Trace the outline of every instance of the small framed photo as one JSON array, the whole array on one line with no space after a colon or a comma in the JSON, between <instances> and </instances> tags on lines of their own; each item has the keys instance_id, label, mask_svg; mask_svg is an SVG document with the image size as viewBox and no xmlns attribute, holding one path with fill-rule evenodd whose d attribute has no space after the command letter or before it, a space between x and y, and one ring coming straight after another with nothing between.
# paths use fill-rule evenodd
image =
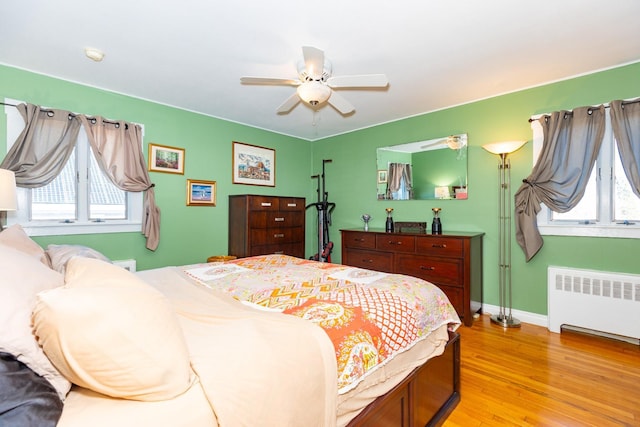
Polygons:
<instances>
[{"instance_id":1,"label":"small framed photo","mask_svg":"<svg viewBox=\"0 0 640 427\"><path fill-rule=\"evenodd\" d=\"M388 183L387 182L387 170L378 170L377 173L377 180L378 184Z\"/></svg>"},{"instance_id":2,"label":"small framed photo","mask_svg":"<svg viewBox=\"0 0 640 427\"><path fill-rule=\"evenodd\" d=\"M187 179L187 206L216 206L216 181L208 181Z\"/></svg>"},{"instance_id":3,"label":"small framed photo","mask_svg":"<svg viewBox=\"0 0 640 427\"><path fill-rule=\"evenodd\" d=\"M275 151L276 150L233 141L232 157L233 179L233 184L243 184L275 187Z\"/></svg>"},{"instance_id":4,"label":"small framed photo","mask_svg":"<svg viewBox=\"0 0 640 427\"><path fill-rule=\"evenodd\" d=\"M184 174L184 170L185 150L181 148L177 148L149 143L148 148L149 152L148 157L148 170L154 172L161 172L179 174Z\"/></svg>"}]
</instances>

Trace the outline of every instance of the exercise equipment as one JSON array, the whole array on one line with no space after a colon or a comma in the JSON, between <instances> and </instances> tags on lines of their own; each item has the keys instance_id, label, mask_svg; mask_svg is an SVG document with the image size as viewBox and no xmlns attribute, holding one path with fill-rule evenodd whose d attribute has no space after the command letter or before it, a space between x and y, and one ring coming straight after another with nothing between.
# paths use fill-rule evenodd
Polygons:
<instances>
[{"instance_id":1,"label":"exercise equipment","mask_svg":"<svg viewBox=\"0 0 640 427\"><path fill-rule=\"evenodd\" d=\"M315 207L318 214L318 252L308 259L323 262L331 262L331 252L333 248L333 242L331 242L329 234L329 227L331 224L331 214L335 207L335 203L328 202L328 193L325 188L325 164L333 161L329 159L322 159L322 175L312 175L311 178L317 180L317 202L307 205L306 209Z\"/></svg>"}]
</instances>

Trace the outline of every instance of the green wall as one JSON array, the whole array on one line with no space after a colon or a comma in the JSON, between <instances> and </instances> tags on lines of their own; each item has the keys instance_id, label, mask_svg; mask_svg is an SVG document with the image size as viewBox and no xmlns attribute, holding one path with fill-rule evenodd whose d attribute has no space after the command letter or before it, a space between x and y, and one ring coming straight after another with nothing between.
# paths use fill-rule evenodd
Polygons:
<instances>
[{"instance_id":1,"label":"green wall","mask_svg":"<svg viewBox=\"0 0 640 427\"><path fill-rule=\"evenodd\" d=\"M327 188L336 207L333 217L332 235L335 242L340 228L362 228L360 217L364 212L373 216L370 227L384 227L385 208L394 207L394 219L398 221L432 221L431 207L440 207L444 231L484 231L484 302L498 306L497 232L498 228L498 157L480 148L485 143L517 139L529 141L522 149L511 155L513 194L532 169L532 134L528 120L531 115L640 96L640 63L622 67L472 103L317 141L313 144L313 158L316 163L323 158L333 158L327 173ZM376 148L459 133L468 133L468 178L469 198L465 200L413 201L376 201ZM514 238L512 245L513 309L546 315L546 275L548 265L555 265L633 273L640 273L638 258L640 243L635 239L545 236L542 250L528 264ZM341 261L338 245L333 261Z\"/></svg>"},{"instance_id":2,"label":"green wall","mask_svg":"<svg viewBox=\"0 0 640 427\"><path fill-rule=\"evenodd\" d=\"M151 172L151 180L156 183L156 197L162 213L161 242L157 252L145 250L143 236L138 233L42 237L34 239L44 246L50 243L75 243L90 245L113 259L136 258L139 269L200 262L210 255L227 253L228 195L245 193L301 196L315 202L315 181L309 177L321 171L323 159L333 159L326 166L326 186L330 201L337 204L332 216L331 238L336 244L332 260L339 263L341 259L339 228L362 228L361 214L368 213L373 216L371 227L384 227L385 207L394 207L394 220L431 221L431 207L441 207L444 231L484 231L484 297L486 303L497 305L497 238L498 158L481 149L482 144L503 140L522 139L530 142L511 156L514 187L532 170L531 132L527 118L535 114L640 96L640 63L631 65L422 115L314 142L310 142L44 76L0 66L0 96L48 106L145 124L144 151L149 142L186 148L185 176ZM468 133L468 176L469 198L465 200L413 201L376 201L377 183L376 148L459 133ZM633 273L638 273L637 260L640 244L636 239L626 239L546 236L543 250L527 264L519 247L513 242L514 309L546 315L546 271L548 264ZM276 149L276 188L231 184L231 144L234 140ZM217 207L186 207L186 178L218 181ZM315 213L310 210L307 216L307 255L316 253L316 234ZM0 122L0 146L6 135L3 118Z\"/></svg>"},{"instance_id":3,"label":"green wall","mask_svg":"<svg viewBox=\"0 0 640 427\"><path fill-rule=\"evenodd\" d=\"M45 106L144 124L144 152L146 157L148 142L171 146L185 148L185 175L150 172L151 179L155 184L156 199L161 211L160 245L154 253L146 249L144 236L139 233L37 237L33 239L45 247L51 243L84 244L93 247L112 259L136 258L139 269L204 262L209 255L227 254L228 194L271 194L307 197L315 196L314 186L310 176L312 155L310 142L174 108L7 67L0 66L0 97L7 97ZM232 140L276 149L276 188L231 184ZM213 180L217 182L217 207L186 207L186 181L192 179ZM0 151L5 153L6 141L5 117L2 113L0 123ZM308 241L309 253L313 248L314 242Z\"/></svg>"}]
</instances>

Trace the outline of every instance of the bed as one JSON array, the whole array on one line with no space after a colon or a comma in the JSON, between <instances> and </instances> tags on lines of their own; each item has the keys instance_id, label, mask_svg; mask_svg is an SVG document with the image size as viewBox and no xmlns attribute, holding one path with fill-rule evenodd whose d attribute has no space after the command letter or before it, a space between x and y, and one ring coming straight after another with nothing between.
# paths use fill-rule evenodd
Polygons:
<instances>
[{"instance_id":1,"label":"bed","mask_svg":"<svg viewBox=\"0 0 640 427\"><path fill-rule=\"evenodd\" d=\"M50 383L64 403L59 419L49 424L63 427L129 425L211 426L396 426L439 425L459 401L459 339L455 331L461 322L444 294L435 286L415 278L278 255L251 257L226 262L165 267L131 274L89 248L68 245L50 246L46 251L12 228L0 233L0 261L6 274L3 289L13 280L23 287L22 311L30 311L12 331L27 330L33 341L23 349L11 348L3 332L0 354L14 354L20 363ZM0 380L0 398L11 392Z\"/></svg>"}]
</instances>

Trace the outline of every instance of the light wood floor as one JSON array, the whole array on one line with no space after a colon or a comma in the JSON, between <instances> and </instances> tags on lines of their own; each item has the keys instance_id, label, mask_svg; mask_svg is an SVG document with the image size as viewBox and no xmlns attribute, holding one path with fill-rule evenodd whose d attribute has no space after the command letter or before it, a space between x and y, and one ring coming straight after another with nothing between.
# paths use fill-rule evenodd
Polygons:
<instances>
[{"instance_id":1,"label":"light wood floor","mask_svg":"<svg viewBox=\"0 0 640 427\"><path fill-rule=\"evenodd\" d=\"M561 334L552 333L543 327L525 324L520 328L505 329L491 323L488 315L483 315L470 327L460 326L461 344L461 401L445 423L443 427L507 426L640 426L640 347L636 345L564 330Z\"/></svg>"}]
</instances>

